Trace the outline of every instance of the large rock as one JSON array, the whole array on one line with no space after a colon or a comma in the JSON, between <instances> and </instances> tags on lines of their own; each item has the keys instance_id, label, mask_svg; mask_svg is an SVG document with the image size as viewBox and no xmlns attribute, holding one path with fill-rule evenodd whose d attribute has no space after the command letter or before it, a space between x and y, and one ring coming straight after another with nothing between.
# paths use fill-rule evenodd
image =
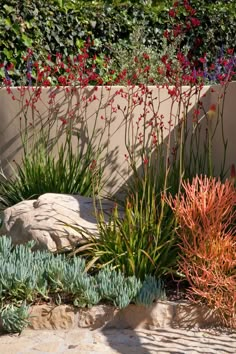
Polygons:
<instances>
[{"instance_id":1,"label":"large rock","mask_svg":"<svg viewBox=\"0 0 236 354\"><path fill-rule=\"evenodd\" d=\"M69 250L75 245L85 241L84 235L87 235L87 231L95 236L98 235L97 225L97 221L95 216L93 200L92 198L75 195L57 194L49 193L41 196L36 200L26 200L6 209L2 214L3 223L0 231L0 235L10 236L14 244L22 244L32 240L36 241L35 249L46 249L53 252L64 249ZM114 206L114 202L107 200L102 200L102 207L105 215L109 214ZM75 226L76 229L72 228L71 225Z\"/></svg>"}]
</instances>

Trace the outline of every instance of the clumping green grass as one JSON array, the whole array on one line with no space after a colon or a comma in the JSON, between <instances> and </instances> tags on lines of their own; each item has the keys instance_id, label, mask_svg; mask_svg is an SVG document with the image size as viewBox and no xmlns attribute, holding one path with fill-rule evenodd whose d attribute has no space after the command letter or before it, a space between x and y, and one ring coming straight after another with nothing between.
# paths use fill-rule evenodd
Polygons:
<instances>
[{"instance_id":1,"label":"clumping green grass","mask_svg":"<svg viewBox=\"0 0 236 354\"><path fill-rule=\"evenodd\" d=\"M34 199L43 194L48 192L53 193L80 194L86 196L91 196L93 192L97 193L101 187L102 169L95 161L97 154L90 145L84 154L79 151L73 151L70 143L66 142L59 147L58 154L56 158L48 149L47 145L44 141L40 141L35 144L30 152L26 151L23 156L21 164L17 164L13 171L13 175L9 178L5 176L3 172L1 173L0 186L0 203L2 210L23 200L30 199Z\"/></svg>"}]
</instances>

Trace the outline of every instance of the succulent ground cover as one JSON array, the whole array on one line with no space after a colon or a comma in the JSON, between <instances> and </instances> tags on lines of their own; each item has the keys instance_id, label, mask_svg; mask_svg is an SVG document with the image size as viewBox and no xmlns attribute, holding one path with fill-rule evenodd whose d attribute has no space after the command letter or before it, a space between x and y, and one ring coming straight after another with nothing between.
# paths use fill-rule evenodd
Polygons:
<instances>
[{"instance_id":1,"label":"succulent ground cover","mask_svg":"<svg viewBox=\"0 0 236 354\"><path fill-rule=\"evenodd\" d=\"M109 134L104 144L104 138L111 127L118 112L125 131L123 143L126 149L124 157L129 178L123 191L124 198L121 202L126 212L121 217L116 206L109 222L105 223L102 213L97 215L101 238L95 239L89 234L87 244L77 248L69 255L52 255L44 253L32 253L29 246L20 246L13 250L7 238L0 239L1 278L0 283L3 322L8 330L20 330L27 322L27 306L39 299L52 299L57 302L70 301L79 306L93 305L101 300L109 301L122 308L132 301L148 305L163 295L163 282L168 285L170 279L187 284L185 295L193 301L201 301L217 312L226 325L235 327L236 300L235 295L236 281L235 206L236 202L235 181L235 169L232 165L230 179L226 179L225 157L227 153L227 140L224 135L224 105L228 86L235 77L236 67L236 58L233 47L214 48L216 57L200 48L205 48L199 35L202 20L190 1L175 1L168 11L169 21L164 33L163 45L158 53L153 46L138 45L141 35L135 39L137 46L118 47L119 56L107 57L95 52L96 42L94 38L79 42L76 53L49 52L44 58L37 57L31 47L22 54L21 61L25 71L21 79L22 85L16 87L19 95L15 96L12 86L19 82L19 72L14 61L3 62L1 70L2 86L19 105L22 117L22 143L24 150L22 165L16 165L12 178L3 174L0 187L1 207L5 208L23 199L32 198L44 192L78 193L96 196L102 189L105 154L109 145ZM211 154L217 128L222 130L221 141L216 142L223 145L224 155L220 173L216 176ZM38 113L37 106L42 94L42 87L55 88L48 92L49 109L46 120ZM169 116L164 118L160 108L162 102L159 95L155 95L153 87L159 92L165 88L170 109ZM111 91L111 86L119 86L113 95L104 103L96 93L99 86L107 93ZM204 85L210 85L215 100L209 105L205 104ZM88 123L91 117L94 121L93 135L88 138ZM89 107L96 102L97 106L92 115L88 115ZM80 144L82 126L87 145ZM72 151L72 140L77 137L76 151ZM29 119L29 111L34 112L38 120ZM59 114L64 105L69 107L65 114ZM19 317L19 326L14 328L15 316ZM93 95L84 94L92 85ZM135 115L136 107L141 107L141 114ZM116 97L122 98L122 105L116 103ZM52 153L55 148L59 149L57 158ZM99 128L100 121L104 122L104 129ZM60 142L61 137L65 138L66 144ZM75 95L78 99L75 105L73 99ZM87 273L88 268L95 276ZM57 99L63 93L62 101Z\"/></svg>"},{"instance_id":2,"label":"succulent ground cover","mask_svg":"<svg viewBox=\"0 0 236 354\"><path fill-rule=\"evenodd\" d=\"M31 251L33 243L13 247L9 238L1 237L0 242L0 265L1 263L0 280L1 316L3 327L6 331L12 332L20 332L27 325L29 318L28 311L28 306L36 303L47 302L58 304L65 303L73 304L80 307L91 306L105 301L119 308L125 308L130 302L141 304L150 305L155 299L165 299L165 293L162 281L156 279L156 278L149 275L142 281L134 276L126 277L119 271L106 267L92 275L88 273L85 260L79 257L71 257L69 258L64 255L54 255L48 252L35 252Z\"/></svg>"}]
</instances>

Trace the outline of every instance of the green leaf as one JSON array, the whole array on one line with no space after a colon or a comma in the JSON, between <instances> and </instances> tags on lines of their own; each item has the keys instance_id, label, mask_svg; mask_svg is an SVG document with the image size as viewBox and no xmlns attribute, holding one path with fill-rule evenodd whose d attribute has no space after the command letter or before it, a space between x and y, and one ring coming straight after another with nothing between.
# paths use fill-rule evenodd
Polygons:
<instances>
[{"instance_id":1,"label":"green leaf","mask_svg":"<svg viewBox=\"0 0 236 354\"><path fill-rule=\"evenodd\" d=\"M22 35L22 39L24 43L25 46L27 47L31 47L32 45L32 39L31 39L26 35L23 33Z\"/></svg>"},{"instance_id":2,"label":"green leaf","mask_svg":"<svg viewBox=\"0 0 236 354\"><path fill-rule=\"evenodd\" d=\"M64 8L65 2L64 0L58 0L58 3L60 8Z\"/></svg>"},{"instance_id":3,"label":"green leaf","mask_svg":"<svg viewBox=\"0 0 236 354\"><path fill-rule=\"evenodd\" d=\"M6 26L10 27L12 25L11 20L10 18L6 18L5 21Z\"/></svg>"},{"instance_id":4,"label":"green leaf","mask_svg":"<svg viewBox=\"0 0 236 354\"><path fill-rule=\"evenodd\" d=\"M4 48L3 51L4 54L9 61L12 59L13 53L11 50L7 50L7 48Z\"/></svg>"},{"instance_id":5,"label":"green leaf","mask_svg":"<svg viewBox=\"0 0 236 354\"><path fill-rule=\"evenodd\" d=\"M3 6L7 13L15 12L13 11L15 10L14 7L6 5Z\"/></svg>"}]
</instances>

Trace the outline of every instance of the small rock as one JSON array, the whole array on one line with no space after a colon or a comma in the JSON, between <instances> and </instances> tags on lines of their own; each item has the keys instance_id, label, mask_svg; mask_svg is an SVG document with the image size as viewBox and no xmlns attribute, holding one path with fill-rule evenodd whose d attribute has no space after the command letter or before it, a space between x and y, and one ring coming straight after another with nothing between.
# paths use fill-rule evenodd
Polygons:
<instances>
[{"instance_id":1,"label":"small rock","mask_svg":"<svg viewBox=\"0 0 236 354\"><path fill-rule=\"evenodd\" d=\"M57 306L53 307L45 304L46 305L37 305L30 308L30 321L29 328L36 330L41 329L69 329L74 327L76 323L75 316L75 310L72 306L66 305Z\"/></svg>"}]
</instances>

